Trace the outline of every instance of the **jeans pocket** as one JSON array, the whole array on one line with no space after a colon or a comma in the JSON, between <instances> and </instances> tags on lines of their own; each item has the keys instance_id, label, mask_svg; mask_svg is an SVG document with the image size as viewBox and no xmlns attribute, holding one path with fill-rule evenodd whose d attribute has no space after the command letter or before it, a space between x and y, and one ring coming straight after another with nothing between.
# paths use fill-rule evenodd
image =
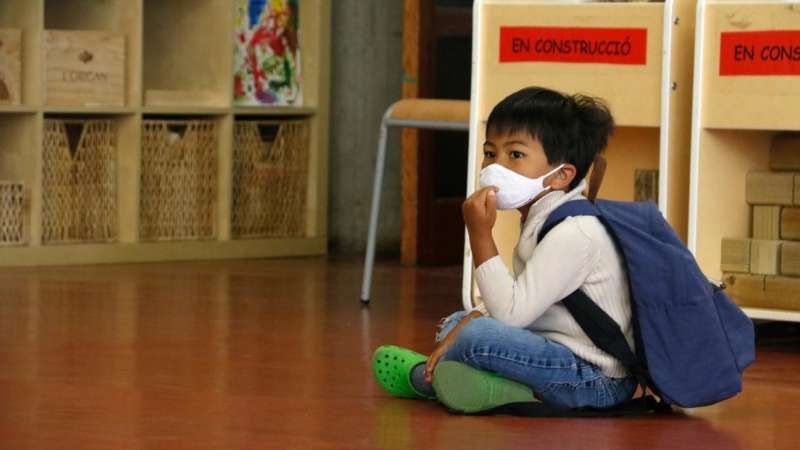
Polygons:
<instances>
[{"instance_id":1,"label":"jeans pocket","mask_svg":"<svg viewBox=\"0 0 800 450\"><path fill-rule=\"evenodd\" d=\"M604 383L608 392L608 397L610 401L604 407L610 407L631 399L635 393L638 385L636 381L632 377L622 378L614 378L606 377L604 379Z\"/></svg>"}]
</instances>

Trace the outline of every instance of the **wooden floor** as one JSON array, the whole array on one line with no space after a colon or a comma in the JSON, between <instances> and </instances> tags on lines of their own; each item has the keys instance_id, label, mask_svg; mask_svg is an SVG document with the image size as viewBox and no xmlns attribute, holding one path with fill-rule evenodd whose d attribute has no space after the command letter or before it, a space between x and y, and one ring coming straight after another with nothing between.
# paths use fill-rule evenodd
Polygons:
<instances>
[{"instance_id":1,"label":"wooden floor","mask_svg":"<svg viewBox=\"0 0 800 450\"><path fill-rule=\"evenodd\" d=\"M451 416L437 403L390 398L375 385L368 362L375 347L389 342L427 352L434 348L432 340L439 319L460 307L460 268L403 269L393 262L378 263L372 305L363 309L359 301L361 259L312 258L304 259L42 269L4 269L0 274L0 449L251 449L415 448L512 449L516 448L637 449L751 449L800 448L800 340L796 335L766 339L756 364L748 370L744 393L724 404L662 417L615 419L538 419Z\"/></svg>"}]
</instances>

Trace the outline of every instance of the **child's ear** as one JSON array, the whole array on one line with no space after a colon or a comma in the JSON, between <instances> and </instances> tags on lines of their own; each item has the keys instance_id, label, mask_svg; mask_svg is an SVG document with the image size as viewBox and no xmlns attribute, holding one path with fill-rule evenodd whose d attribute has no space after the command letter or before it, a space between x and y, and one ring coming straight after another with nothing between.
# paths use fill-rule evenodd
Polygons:
<instances>
[{"instance_id":1,"label":"child's ear","mask_svg":"<svg viewBox=\"0 0 800 450\"><path fill-rule=\"evenodd\" d=\"M570 184L575 177L577 172L575 166L567 163L557 172L551 181L550 187L554 190L563 190L569 187Z\"/></svg>"}]
</instances>

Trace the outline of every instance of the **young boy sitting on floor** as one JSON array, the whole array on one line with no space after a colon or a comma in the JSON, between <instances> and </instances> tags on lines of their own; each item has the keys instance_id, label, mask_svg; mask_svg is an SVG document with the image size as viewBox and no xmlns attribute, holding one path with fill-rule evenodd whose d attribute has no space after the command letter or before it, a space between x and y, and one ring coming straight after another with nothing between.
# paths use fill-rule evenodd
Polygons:
<instances>
[{"instance_id":1,"label":"young boy sitting on floor","mask_svg":"<svg viewBox=\"0 0 800 450\"><path fill-rule=\"evenodd\" d=\"M563 203L583 198L588 170L597 156L604 150L614 129L613 117L601 101L582 95L569 96L543 88L529 87L507 97L493 109L487 121L480 189L465 201L462 207L476 269L475 278L484 302L469 312L457 312L446 319L437 339L439 346L428 358L411 351L388 345L377 349L372 360L376 378L383 389L397 396L415 398L436 398L451 409L466 412L478 412L509 403L539 400L559 408L608 408L631 398L638 387L621 363L595 346L560 301L579 287L619 324L632 349L634 345L627 271L610 235L595 216L568 217L538 244L536 239L548 215ZM499 255L492 235L497 209L517 209L521 214L521 234L513 256L513 276Z\"/></svg>"}]
</instances>

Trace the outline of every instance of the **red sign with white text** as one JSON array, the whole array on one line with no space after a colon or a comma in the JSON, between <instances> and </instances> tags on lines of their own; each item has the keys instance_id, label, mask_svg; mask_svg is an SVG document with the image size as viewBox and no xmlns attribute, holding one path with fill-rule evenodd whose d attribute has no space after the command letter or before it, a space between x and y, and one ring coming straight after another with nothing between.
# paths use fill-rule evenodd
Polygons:
<instances>
[{"instance_id":1,"label":"red sign with white text","mask_svg":"<svg viewBox=\"0 0 800 450\"><path fill-rule=\"evenodd\" d=\"M631 65L647 65L647 28L586 28L564 27L500 27L500 63L523 62L595 63Z\"/></svg>"},{"instance_id":2,"label":"red sign with white text","mask_svg":"<svg viewBox=\"0 0 800 450\"><path fill-rule=\"evenodd\" d=\"M758 76L781 75L800 75L800 30L784 30L776 31L723 32L720 36L720 76L732 76L749 75Z\"/></svg>"}]
</instances>

